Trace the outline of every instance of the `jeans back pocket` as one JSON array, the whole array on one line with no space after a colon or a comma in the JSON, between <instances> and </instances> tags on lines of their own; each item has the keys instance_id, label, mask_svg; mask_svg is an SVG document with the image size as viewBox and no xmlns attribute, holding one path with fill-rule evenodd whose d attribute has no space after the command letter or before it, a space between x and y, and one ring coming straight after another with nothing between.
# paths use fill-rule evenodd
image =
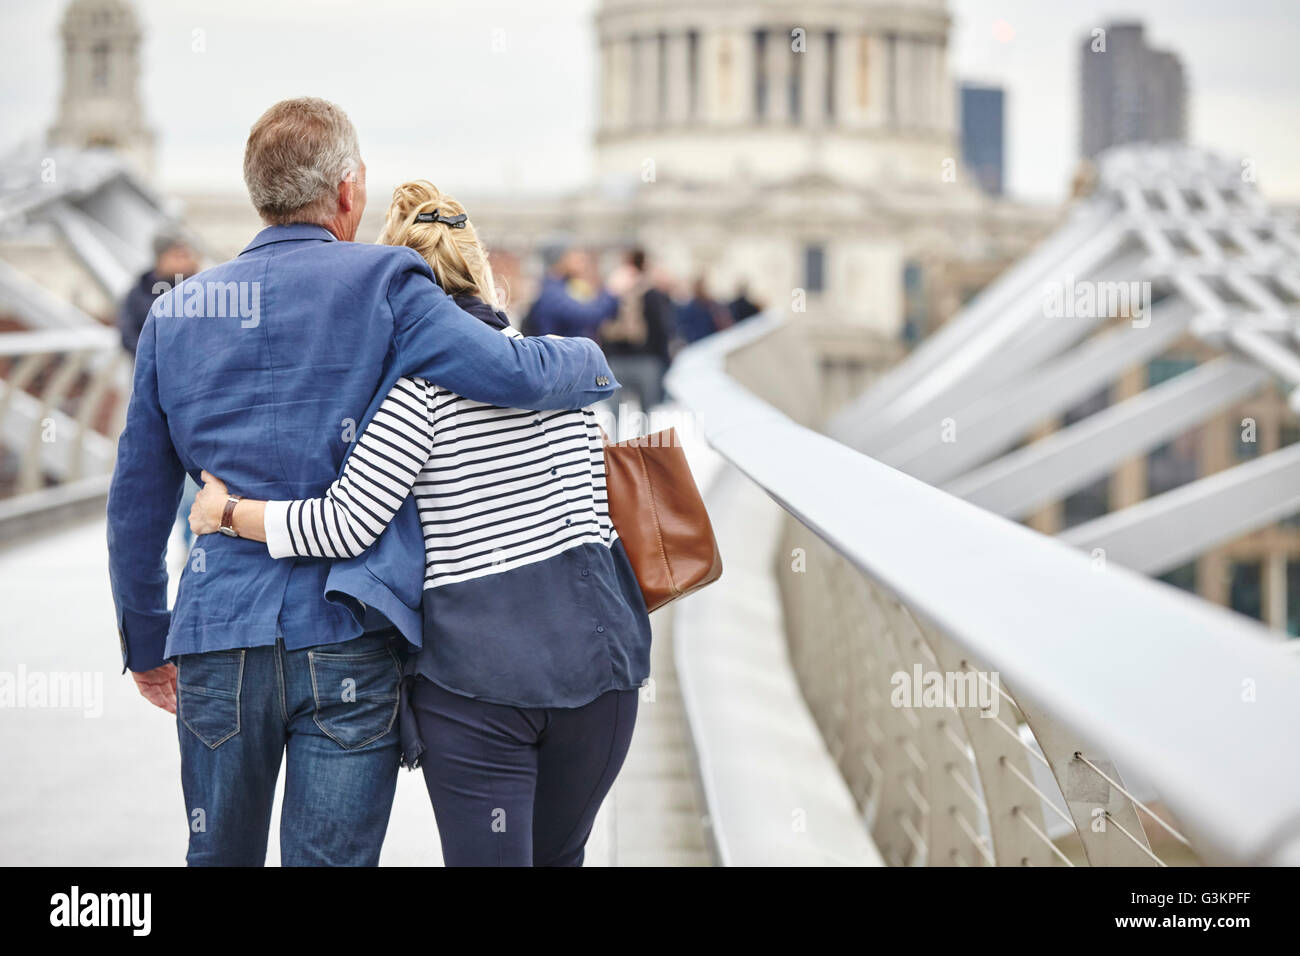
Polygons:
<instances>
[{"instance_id":1,"label":"jeans back pocket","mask_svg":"<svg viewBox=\"0 0 1300 956\"><path fill-rule=\"evenodd\" d=\"M240 729L240 706L245 656L244 648L183 655L177 657L178 715L184 726L209 748L214 749L237 734Z\"/></svg>"},{"instance_id":2,"label":"jeans back pocket","mask_svg":"<svg viewBox=\"0 0 1300 956\"><path fill-rule=\"evenodd\" d=\"M315 648L308 652L315 709L314 722L324 733L346 750L357 749L377 740L390 731L397 716L400 667L397 656L386 642L376 649L353 649L352 645L370 643L366 637L336 646L337 650Z\"/></svg>"}]
</instances>

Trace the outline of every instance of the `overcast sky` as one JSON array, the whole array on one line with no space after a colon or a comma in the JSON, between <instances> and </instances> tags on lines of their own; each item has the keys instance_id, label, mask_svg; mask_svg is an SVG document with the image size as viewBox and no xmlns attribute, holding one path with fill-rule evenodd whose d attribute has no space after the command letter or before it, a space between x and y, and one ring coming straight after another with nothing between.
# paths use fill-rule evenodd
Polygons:
<instances>
[{"instance_id":1,"label":"overcast sky","mask_svg":"<svg viewBox=\"0 0 1300 956\"><path fill-rule=\"evenodd\" d=\"M423 175L462 193L552 192L582 184L591 172L590 144L595 103L595 49L591 16L596 0L310 0L134 0L145 26L143 97L148 118L159 134L162 182L172 188L240 190L241 148L250 124L269 103L287 96L315 93L344 105L358 126L373 188L385 191L401 178ZM955 21L951 42L953 76L1002 83L1008 90L1008 182L1010 191L1025 198L1051 200L1062 197L1077 156L1077 48L1081 37L1112 19L1141 16L1152 44L1180 54L1190 85L1192 142L1256 161L1263 191L1278 199L1300 200L1300 4L1295 0L1143 0L1129 3L1086 0L950 0ZM0 0L0 148L40 135L54 114L59 90L58 26L63 0Z\"/></svg>"}]
</instances>

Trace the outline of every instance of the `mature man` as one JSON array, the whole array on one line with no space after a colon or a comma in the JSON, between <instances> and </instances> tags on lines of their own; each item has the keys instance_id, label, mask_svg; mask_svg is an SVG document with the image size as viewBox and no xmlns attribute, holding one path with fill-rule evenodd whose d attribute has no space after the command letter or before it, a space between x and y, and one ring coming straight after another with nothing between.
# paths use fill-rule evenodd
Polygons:
<instances>
[{"instance_id":1,"label":"mature man","mask_svg":"<svg viewBox=\"0 0 1300 956\"><path fill-rule=\"evenodd\" d=\"M167 611L165 545L184 477L208 469L226 479L233 492L280 500L320 495L335 477L366 407L403 375L420 376L479 401L515 408L577 408L606 397L618 386L594 343L582 339L510 339L460 311L436 285L423 259L411 249L353 243L365 203L365 171L352 125L340 108L306 97L275 104L252 126L243 169L251 200L266 226L237 258L201 273L157 300L139 338L134 388L108 503L110 568L124 661L148 701L178 715L182 780L190 827L189 864L263 864L281 755L287 754L280 857L284 865L374 865L386 830L398 765L396 717L399 677L392 628L363 630L361 614L323 598L329 561L273 561L259 543L218 535L203 536L186 566L173 613Z\"/></svg>"}]
</instances>

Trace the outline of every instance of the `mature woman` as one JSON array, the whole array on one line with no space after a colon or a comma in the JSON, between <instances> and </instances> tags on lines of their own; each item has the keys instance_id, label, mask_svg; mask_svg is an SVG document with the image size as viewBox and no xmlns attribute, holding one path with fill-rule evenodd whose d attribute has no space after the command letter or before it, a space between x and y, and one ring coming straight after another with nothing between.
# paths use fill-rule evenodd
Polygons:
<instances>
[{"instance_id":1,"label":"mature woman","mask_svg":"<svg viewBox=\"0 0 1300 956\"><path fill-rule=\"evenodd\" d=\"M607 511L602 434L592 410L546 412L501 408L471 401L421 379L401 379L361 435L338 480L318 499L267 502L242 499L233 507L233 529L241 536L265 542L274 558L351 558L370 548L408 495L414 495L424 533L423 645L404 660L403 746L408 764L423 769L448 865L580 865L592 823L626 756L636 716L637 689L648 676L650 628L640 589ZM503 314L485 249L461 205L424 180L397 188L379 242L408 246L424 256L439 283L461 307L507 335L518 335ZM208 473L190 519L197 534L215 533L221 525L229 491Z\"/></svg>"}]
</instances>

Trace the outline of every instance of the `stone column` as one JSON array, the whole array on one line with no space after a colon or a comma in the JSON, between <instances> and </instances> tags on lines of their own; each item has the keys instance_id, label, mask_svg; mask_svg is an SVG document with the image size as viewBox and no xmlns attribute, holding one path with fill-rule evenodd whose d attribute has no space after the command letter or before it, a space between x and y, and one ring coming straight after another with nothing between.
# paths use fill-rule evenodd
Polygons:
<instances>
[{"instance_id":1,"label":"stone column","mask_svg":"<svg viewBox=\"0 0 1300 956\"><path fill-rule=\"evenodd\" d=\"M829 73L827 34L824 30L810 30L806 38L806 52L799 54L802 86L801 93L802 124L813 129L822 128L826 123L826 89Z\"/></svg>"},{"instance_id":2,"label":"stone column","mask_svg":"<svg viewBox=\"0 0 1300 956\"><path fill-rule=\"evenodd\" d=\"M628 37L607 40L608 59L607 74L603 80L608 98L607 113L605 120L605 129L612 131L623 131L631 126L633 108L632 99L634 60L632 43Z\"/></svg>"},{"instance_id":3,"label":"stone column","mask_svg":"<svg viewBox=\"0 0 1300 956\"><path fill-rule=\"evenodd\" d=\"M667 125L676 126L685 124L689 120L690 88L688 35L684 30L667 35L666 66L667 99L664 121Z\"/></svg>"},{"instance_id":4,"label":"stone column","mask_svg":"<svg viewBox=\"0 0 1300 956\"><path fill-rule=\"evenodd\" d=\"M934 46L936 62L934 66L937 102L937 110L935 121L938 129L949 134L954 133L955 117L955 100L956 94L948 68L948 51L946 39L939 39Z\"/></svg>"},{"instance_id":5,"label":"stone column","mask_svg":"<svg viewBox=\"0 0 1300 956\"><path fill-rule=\"evenodd\" d=\"M599 81L598 85L599 105L599 125L601 133L613 127L614 106L613 96L614 84L613 70L614 62L611 40L602 36L599 46Z\"/></svg>"},{"instance_id":6,"label":"stone column","mask_svg":"<svg viewBox=\"0 0 1300 956\"><path fill-rule=\"evenodd\" d=\"M658 75L657 37L653 34L638 34L632 38L634 52L632 74L633 103L632 122L637 129L646 129L657 121Z\"/></svg>"},{"instance_id":7,"label":"stone column","mask_svg":"<svg viewBox=\"0 0 1300 956\"><path fill-rule=\"evenodd\" d=\"M894 38L893 74L890 79L892 85L896 125L905 128L915 126L917 118L916 100L918 92L917 83L918 71L915 65L916 43L910 36L900 34Z\"/></svg>"},{"instance_id":8,"label":"stone column","mask_svg":"<svg viewBox=\"0 0 1300 956\"><path fill-rule=\"evenodd\" d=\"M932 70L932 55L933 47L930 39L923 38L913 38L911 45L911 68L907 80L914 88L913 107L913 125L921 129L933 129L933 100L934 88Z\"/></svg>"},{"instance_id":9,"label":"stone column","mask_svg":"<svg viewBox=\"0 0 1300 956\"><path fill-rule=\"evenodd\" d=\"M867 106L872 92L867 62L870 55L869 35L863 32L847 31L840 33L837 39L836 60L836 93L837 125L846 128L866 126Z\"/></svg>"},{"instance_id":10,"label":"stone column","mask_svg":"<svg viewBox=\"0 0 1300 956\"><path fill-rule=\"evenodd\" d=\"M711 124L731 125L754 122L753 86L754 80L753 37L748 30L727 29L715 31L702 32L700 39L700 81L699 100L701 121Z\"/></svg>"},{"instance_id":11,"label":"stone column","mask_svg":"<svg viewBox=\"0 0 1300 956\"><path fill-rule=\"evenodd\" d=\"M766 123L781 124L788 122L790 118L789 101L789 80L792 63L791 37L785 29L773 29L769 28L766 33L767 85L767 104Z\"/></svg>"}]
</instances>

